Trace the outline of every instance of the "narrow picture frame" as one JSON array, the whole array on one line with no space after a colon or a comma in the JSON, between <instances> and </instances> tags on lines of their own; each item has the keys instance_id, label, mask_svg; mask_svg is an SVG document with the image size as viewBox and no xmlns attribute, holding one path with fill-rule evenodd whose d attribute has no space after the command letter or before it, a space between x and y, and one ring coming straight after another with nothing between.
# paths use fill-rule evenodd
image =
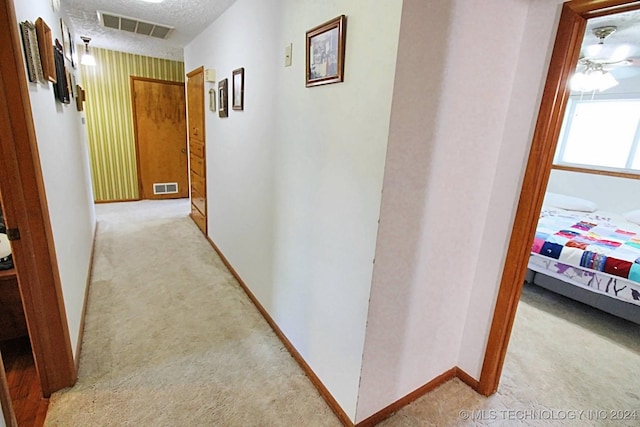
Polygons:
<instances>
[{"instance_id":1,"label":"narrow picture frame","mask_svg":"<svg viewBox=\"0 0 640 427\"><path fill-rule=\"evenodd\" d=\"M316 27L306 32L306 87L310 87L340 82L344 81L345 50L346 42L346 26L347 20L345 15L341 15Z\"/></svg>"},{"instance_id":2,"label":"narrow picture frame","mask_svg":"<svg viewBox=\"0 0 640 427\"><path fill-rule=\"evenodd\" d=\"M209 92L209 110L213 112L217 111L216 110L216 91L214 88L210 88L208 94Z\"/></svg>"},{"instance_id":3,"label":"narrow picture frame","mask_svg":"<svg viewBox=\"0 0 640 427\"><path fill-rule=\"evenodd\" d=\"M232 75L232 106L233 110L240 110L240 111L244 109L244 67L233 70Z\"/></svg>"},{"instance_id":4,"label":"narrow picture frame","mask_svg":"<svg viewBox=\"0 0 640 427\"><path fill-rule=\"evenodd\" d=\"M27 65L28 77L30 82L36 82L47 83L43 73L42 64L39 51L36 29L35 25L29 21L24 21L20 23L20 27L23 40L23 45L25 56L25 60Z\"/></svg>"},{"instance_id":5,"label":"narrow picture frame","mask_svg":"<svg viewBox=\"0 0 640 427\"><path fill-rule=\"evenodd\" d=\"M38 45L42 68L45 79L53 83L56 83L56 73L54 60L52 35L51 34L51 29L40 16L35 22L35 26L37 35Z\"/></svg>"},{"instance_id":6,"label":"narrow picture frame","mask_svg":"<svg viewBox=\"0 0 640 427\"><path fill-rule=\"evenodd\" d=\"M72 62L71 41L70 36L70 32L68 27L62 18L60 18L61 33L62 37L63 55L68 61Z\"/></svg>"},{"instance_id":7,"label":"narrow picture frame","mask_svg":"<svg viewBox=\"0 0 640 427\"><path fill-rule=\"evenodd\" d=\"M226 78L218 82L218 109L219 117L223 118L228 116L228 80Z\"/></svg>"}]
</instances>

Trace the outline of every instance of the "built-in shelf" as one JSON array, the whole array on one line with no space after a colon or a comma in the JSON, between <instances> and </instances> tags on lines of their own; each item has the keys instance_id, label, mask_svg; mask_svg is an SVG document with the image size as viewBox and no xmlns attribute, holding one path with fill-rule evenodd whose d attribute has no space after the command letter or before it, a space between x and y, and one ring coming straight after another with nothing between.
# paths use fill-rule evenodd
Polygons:
<instances>
[{"instance_id":1,"label":"built-in shelf","mask_svg":"<svg viewBox=\"0 0 640 427\"><path fill-rule=\"evenodd\" d=\"M11 279L16 277L16 273L15 268L10 268L12 269L4 270L0 270L0 279Z\"/></svg>"}]
</instances>

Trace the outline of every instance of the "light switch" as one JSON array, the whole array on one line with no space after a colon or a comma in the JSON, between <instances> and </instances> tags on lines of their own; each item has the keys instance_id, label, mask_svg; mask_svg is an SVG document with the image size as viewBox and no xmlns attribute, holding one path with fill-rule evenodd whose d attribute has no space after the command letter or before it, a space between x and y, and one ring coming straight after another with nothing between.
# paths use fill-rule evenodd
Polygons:
<instances>
[{"instance_id":1,"label":"light switch","mask_svg":"<svg viewBox=\"0 0 640 427\"><path fill-rule=\"evenodd\" d=\"M292 65L292 45L291 43L285 47L285 67L288 67Z\"/></svg>"},{"instance_id":2,"label":"light switch","mask_svg":"<svg viewBox=\"0 0 640 427\"><path fill-rule=\"evenodd\" d=\"M205 81L208 82L215 82L216 80L216 73L215 69L205 69Z\"/></svg>"}]
</instances>

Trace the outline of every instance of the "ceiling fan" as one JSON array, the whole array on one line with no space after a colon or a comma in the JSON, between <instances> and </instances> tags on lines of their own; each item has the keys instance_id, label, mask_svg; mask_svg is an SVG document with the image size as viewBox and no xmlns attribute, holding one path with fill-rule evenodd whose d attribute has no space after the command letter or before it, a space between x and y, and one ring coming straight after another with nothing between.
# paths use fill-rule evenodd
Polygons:
<instances>
[{"instance_id":1,"label":"ceiling fan","mask_svg":"<svg viewBox=\"0 0 640 427\"><path fill-rule=\"evenodd\" d=\"M634 48L628 44L605 44L605 40L610 36L617 31L617 27L609 25L600 27L593 28L592 33L598 39L598 43L587 45L582 47L581 57L578 62L578 67L582 66L586 68L593 67L600 69L608 70L616 67L633 65L634 61L629 56Z\"/></svg>"},{"instance_id":2,"label":"ceiling fan","mask_svg":"<svg viewBox=\"0 0 640 427\"><path fill-rule=\"evenodd\" d=\"M634 65L634 60L628 56L633 52L634 47L626 43L620 44L605 44L605 40L618 30L616 26L609 25L599 27L592 28L592 33L599 41L595 44L587 44L583 45L576 69L576 72L572 78L570 84L572 90L584 92L598 91L600 92L611 88L618 85L618 81L610 72L619 68Z\"/></svg>"}]
</instances>

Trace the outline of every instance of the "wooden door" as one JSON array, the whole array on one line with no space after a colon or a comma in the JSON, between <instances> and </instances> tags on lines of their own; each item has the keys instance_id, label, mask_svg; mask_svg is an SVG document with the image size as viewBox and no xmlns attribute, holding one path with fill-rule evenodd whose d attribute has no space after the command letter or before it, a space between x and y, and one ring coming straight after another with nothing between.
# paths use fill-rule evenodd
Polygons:
<instances>
[{"instance_id":1,"label":"wooden door","mask_svg":"<svg viewBox=\"0 0 640 427\"><path fill-rule=\"evenodd\" d=\"M131 88L133 107L134 126L137 154L139 193L141 199L153 199L184 198L188 197L187 140L184 83L135 77L131 77Z\"/></svg>"},{"instance_id":2,"label":"wooden door","mask_svg":"<svg viewBox=\"0 0 640 427\"><path fill-rule=\"evenodd\" d=\"M188 128L190 161L191 197L191 217L206 236L207 234L206 162L204 116L204 68L200 67L187 74Z\"/></svg>"}]
</instances>

